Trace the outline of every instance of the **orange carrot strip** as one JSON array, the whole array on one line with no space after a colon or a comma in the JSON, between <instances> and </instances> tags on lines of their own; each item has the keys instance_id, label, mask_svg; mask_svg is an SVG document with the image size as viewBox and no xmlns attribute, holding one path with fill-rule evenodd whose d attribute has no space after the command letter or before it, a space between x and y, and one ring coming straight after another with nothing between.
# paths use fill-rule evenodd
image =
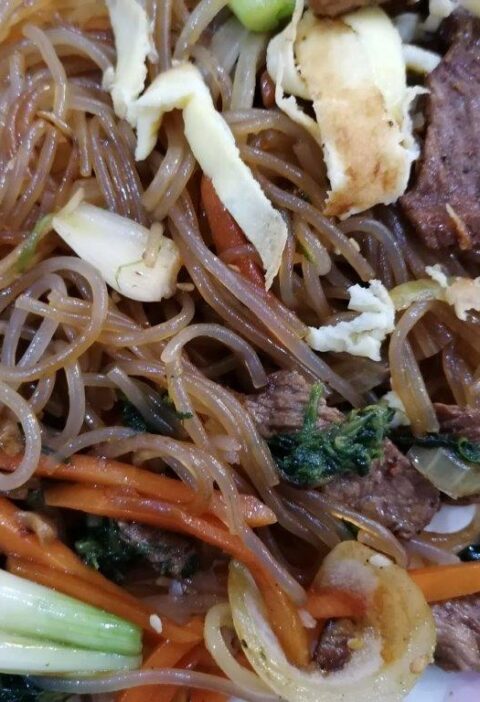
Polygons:
<instances>
[{"instance_id":1,"label":"orange carrot strip","mask_svg":"<svg viewBox=\"0 0 480 702\"><path fill-rule=\"evenodd\" d=\"M150 636L158 639L158 635L151 629L150 618L154 611L132 596L130 602L124 601L112 597L111 593L104 591L75 575L59 571L37 563L12 557L8 557L7 562L7 569L13 573L48 587L53 588L65 594L102 609L138 625L148 632ZM181 627L162 616L162 636L178 643L196 644L203 636L203 621L197 616L185 625Z\"/></svg>"},{"instance_id":2,"label":"orange carrot strip","mask_svg":"<svg viewBox=\"0 0 480 702\"><path fill-rule=\"evenodd\" d=\"M134 597L93 569L88 567L66 546L59 539L42 545L36 535L27 531L18 517L20 511L8 499L0 497L0 551L11 558L12 563L21 563L24 570L24 577L28 577L27 572L37 572L38 578L43 577L43 584L50 586L123 617L141 626L153 635L149 620L154 611L147 608ZM177 640L184 640L184 629L167 620L163 619L163 636ZM196 624L199 631L192 634L196 641L202 638L202 623ZM93 602L93 598L102 598L102 604ZM88 591L90 600L85 599ZM69 587L69 592L61 587Z\"/></svg>"},{"instance_id":3,"label":"orange carrot strip","mask_svg":"<svg viewBox=\"0 0 480 702\"><path fill-rule=\"evenodd\" d=\"M151 629L150 618L155 612L133 597L130 602L112 597L111 593L104 591L75 575L59 571L37 563L9 556L7 560L7 568L10 572L48 587L55 589L65 594L102 609L138 625L146 631L150 637L158 639L158 634ZM179 643L196 643L203 638L203 622L200 617L196 617L183 626L179 626L162 616L162 631L161 636Z\"/></svg>"},{"instance_id":4,"label":"orange carrot strip","mask_svg":"<svg viewBox=\"0 0 480 702\"><path fill-rule=\"evenodd\" d=\"M271 622L275 632L286 648L287 655L299 665L306 665L309 659L308 648L308 640L297 612L286 596L274 581L271 575L237 536L231 534L212 519L193 516L178 506L167 503L162 503L110 489L78 486L57 486L46 490L44 497L47 505L80 510L86 512L118 519L123 519L188 534L219 548L245 564L252 572L264 594L272 618Z\"/></svg>"},{"instance_id":5,"label":"orange carrot strip","mask_svg":"<svg viewBox=\"0 0 480 702\"><path fill-rule=\"evenodd\" d=\"M59 571L38 563L9 556L7 560L7 568L10 572L48 587L59 591L93 606L100 608L134 623L144 629L150 629L150 613L138 603L138 607L121 600L116 600L111 594L84 580L75 575Z\"/></svg>"},{"instance_id":6,"label":"orange carrot strip","mask_svg":"<svg viewBox=\"0 0 480 702\"><path fill-rule=\"evenodd\" d=\"M178 686L170 685L164 685L160 686L152 686L144 688L146 694L142 697L138 698L136 691L143 688L136 688L130 692L132 698L128 698L128 702L172 702L176 697L179 691ZM171 662L171 667L175 667L181 669L196 669L204 663L204 659L207 659L207 664L212 665L213 661L205 648L204 644L201 643L194 646L190 645L188 650L184 652L183 656L177 657L176 660ZM151 668L168 667L165 661L160 666L157 658L157 663L152 664L149 659L143 668ZM124 702L122 699L117 702ZM218 668L215 671L217 674Z\"/></svg>"},{"instance_id":7,"label":"orange carrot strip","mask_svg":"<svg viewBox=\"0 0 480 702\"><path fill-rule=\"evenodd\" d=\"M297 609L277 584L267 581L260 577L257 582L262 594L270 623L289 661L298 667L306 667L311 659L307 632L300 619Z\"/></svg>"},{"instance_id":8,"label":"orange carrot strip","mask_svg":"<svg viewBox=\"0 0 480 702\"><path fill-rule=\"evenodd\" d=\"M227 702L228 698L220 693L211 691L201 690L193 690L190 695L190 702Z\"/></svg>"},{"instance_id":9,"label":"orange carrot strip","mask_svg":"<svg viewBox=\"0 0 480 702\"><path fill-rule=\"evenodd\" d=\"M322 620L334 618L351 617L361 617L365 611L365 603L359 598L348 592L326 587L317 590L313 590L309 592L306 606L306 610L317 620Z\"/></svg>"},{"instance_id":10,"label":"orange carrot strip","mask_svg":"<svg viewBox=\"0 0 480 702\"><path fill-rule=\"evenodd\" d=\"M201 183L201 195L213 240L219 255L233 249L247 245L248 242L243 232L231 215L222 204L209 178L203 176ZM242 276L262 290L262 294L265 295L265 282L264 275L260 267L252 257L246 256L240 256L234 260L234 264L239 270Z\"/></svg>"},{"instance_id":11,"label":"orange carrot strip","mask_svg":"<svg viewBox=\"0 0 480 702\"><path fill-rule=\"evenodd\" d=\"M47 489L44 494L46 505L79 510L87 513L119 519L134 521L169 530L188 534L219 548L250 566L255 573L259 566L255 557L237 536L230 534L216 519L191 515L181 506L155 500L109 488L74 485L58 485Z\"/></svg>"},{"instance_id":12,"label":"orange carrot strip","mask_svg":"<svg viewBox=\"0 0 480 702\"><path fill-rule=\"evenodd\" d=\"M480 593L480 562L471 562L447 565L438 565L409 570L409 575L422 591L428 602L434 602Z\"/></svg>"},{"instance_id":13,"label":"orange carrot strip","mask_svg":"<svg viewBox=\"0 0 480 702\"><path fill-rule=\"evenodd\" d=\"M179 662L196 644L194 643L179 643L168 640L159 644L145 661L142 666L143 670L149 669L168 668L175 667ZM173 695L178 688L170 686L141 686L121 693L117 702L167 702L164 693L168 687L168 691L173 690Z\"/></svg>"},{"instance_id":14,"label":"orange carrot strip","mask_svg":"<svg viewBox=\"0 0 480 702\"><path fill-rule=\"evenodd\" d=\"M36 475L48 478L85 483L134 488L143 494L174 503L189 504L195 500L195 492L180 480L173 479L117 461L103 459L92 456L77 455L71 458L68 463L54 463L50 457L42 457L36 471ZM275 514L255 496L240 495L240 505L248 524L254 527L267 526L276 522ZM215 490L208 510L223 521L226 517L226 506L219 492ZM0 452L0 470L15 471L23 456L10 456Z\"/></svg>"},{"instance_id":15,"label":"orange carrot strip","mask_svg":"<svg viewBox=\"0 0 480 702\"><path fill-rule=\"evenodd\" d=\"M79 557L74 554L70 549L57 539L49 543L41 543L36 535L27 530L18 516L20 512L13 503L5 498L0 497L0 552L36 562L49 567L75 575L123 599L130 599L128 593L112 583L96 571L86 566Z\"/></svg>"}]
</instances>

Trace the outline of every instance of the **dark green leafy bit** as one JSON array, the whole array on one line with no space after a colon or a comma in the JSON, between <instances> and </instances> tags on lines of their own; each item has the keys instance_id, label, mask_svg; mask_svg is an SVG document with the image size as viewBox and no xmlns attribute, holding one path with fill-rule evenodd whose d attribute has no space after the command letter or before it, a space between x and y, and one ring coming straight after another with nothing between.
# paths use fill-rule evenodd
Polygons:
<instances>
[{"instance_id":1,"label":"dark green leafy bit","mask_svg":"<svg viewBox=\"0 0 480 702\"><path fill-rule=\"evenodd\" d=\"M123 425L140 433L150 433L146 422L134 405L126 400L121 400L121 420Z\"/></svg>"},{"instance_id":2,"label":"dark green leafy bit","mask_svg":"<svg viewBox=\"0 0 480 702\"><path fill-rule=\"evenodd\" d=\"M126 544L121 537L119 526L115 520L90 516L86 518L84 532L81 538L75 541L74 548L87 565L99 571L104 575L115 582L122 582L128 569L146 555L136 548Z\"/></svg>"},{"instance_id":3,"label":"dark green leafy bit","mask_svg":"<svg viewBox=\"0 0 480 702\"><path fill-rule=\"evenodd\" d=\"M458 553L460 559L465 562L480 561L480 544L473 544L468 546Z\"/></svg>"},{"instance_id":4,"label":"dark green leafy bit","mask_svg":"<svg viewBox=\"0 0 480 702\"><path fill-rule=\"evenodd\" d=\"M186 540L158 529L151 529L134 524L121 526L114 520L89 516L86 520L83 536L75 541L75 549L87 565L94 568L113 581L121 584L130 568L141 561L148 561L159 575L188 578L198 569L199 563L197 553Z\"/></svg>"},{"instance_id":5,"label":"dark green leafy bit","mask_svg":"<svg viewBox=\"0 0 480 702\"><path fill-rule=\"evenodd\" d=\"M321 429L317 427L318 406L322 395L322 387L316 384L312 389L302 428L298 433L288 434L278 434L270 439L269 445L280 472L286 481L301 487L317 487L323 485L338 475L351 472L361 476L367 474L373 461L383 456L383 443L388 434L390 424L393 414L392 410L381 405L374 405L350 412L343 421Z\"/></svg>"},{"instance_id":6,"label":"dark green leafy bit","mask_svg":"<svg viewBox=\"0 0 480 702\"><path fill-rule=\"evenodd\" d=\"M185 419L190 419L192 415L188 413L181 413L176 410L168 395L159 395L155 413L157 417L157 423L154 425L147 422L137 408L130 402L122 396L120 403L121 418L123 425L140 433L148 433L170 435L176 435L181 427L181 421Z\"/></svg>"},{"instance_id":7,"label":"dark green leafy bit","mask_svg":"<svg viewBox=\"0 0 480 702\"><path fill-rule=\"evenodd\" d=\"M14 675L0 674L0 702L66 702L71 695L67 694L42 691L30 680L26 677Z\"/></svg>"},{"instance_id":8,"label":"dark green leafy bit","mask_svg":"<svg viewBox=\"0 0 480 702\"><path fill-rule=\"evenodd\" d=\"M439 434L429 434L419 437L414 436L410 433L403 433L399 434L392 434L392 440L397 444L405 449L415 446L422 446L428 448L446 448L454 452L459 458L476 464L480 464L480 444L471 441L464 437L459 437L454 435L438 433Z\"/></svg>"}]
</instances>

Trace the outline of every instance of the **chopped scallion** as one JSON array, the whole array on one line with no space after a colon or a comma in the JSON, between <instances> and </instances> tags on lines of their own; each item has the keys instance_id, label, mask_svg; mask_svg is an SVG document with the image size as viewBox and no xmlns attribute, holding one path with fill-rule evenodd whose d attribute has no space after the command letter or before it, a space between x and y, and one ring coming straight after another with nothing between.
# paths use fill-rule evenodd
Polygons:
<instances>
[{"instance_id":1,"label":"chopped scallion","mask_svg":"<svg viewBox=\"0 0 480 702\"><path fill-rule=\"evenodd\" d=\"M295 4L295 0L230 0L229 5L231 9L246 28L255 32L267 32L275 29L283 22L289 19L292 15L294 10Z\"/></svg>"}]
</instances>

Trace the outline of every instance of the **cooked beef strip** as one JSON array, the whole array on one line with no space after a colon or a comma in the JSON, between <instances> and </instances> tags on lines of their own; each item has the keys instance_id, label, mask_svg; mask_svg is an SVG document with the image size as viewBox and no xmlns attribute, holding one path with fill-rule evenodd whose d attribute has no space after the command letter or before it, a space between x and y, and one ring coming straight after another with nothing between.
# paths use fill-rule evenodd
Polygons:
<instances>
[{"instance_id":1,"label":"cooked beef strip","mask_svg":"<svg viewBox=\"0 0 480 702\"><path fill-rule=\"evenodd\" d=\"M454 436L465 437L473 442L480 442L480 409L469 407L461 407L457 405L448 405L440 403L435 403L435 409L440 425L441 432L456 435Z\"/></svg>"},{"instance_id":2,"label":"cooked beef strip","mask_svg":"<svg viewBox=\"0 0 480 702\"><path fill-rule=\"evenodd\" d=\"M432 605L432 612L435 620L437 631L437 646L435 656L436 662L442 667L448 670L471 670L480 671L480 595L458 598Z\"/></svg>"},{"instance_id":3,"label":"cooked beef strip","mask_svg":"<svg viewBox=\"0 0 480 702\"><path fill-rule=\"evenodd\" d=\"M334 479L323 488L324 494L336 501L377 520L401 537L410 538L425 527L439 508L439 491L417 471L410 462L390 441L386 441L384 460L374 462L368 476L344 475ZM262 436L268 438L277 433L297 431L302 426L305 409L310 394L311 386L298 372L280 371L269 376L267 388L261 393L244 397L244 405L252 416ZM318 427L322 428L342 419L342 412L323 403L319 407Z\"/></svg>"},{"instance_id":4,"label":"cooked beef strip","mask_svg":"<svg viewBox=\"0 0 480 702\"><path fill-rule=\"evenodd\" d=\"M310 396L311 386L300 373L293 371L279 371L269 375L266 388L259 394L244 396L243 401L246 408L253 418L261 435L265 438L269 438L276 434L293 432L300 429L303 424L305 410ZM327 406L326 402L322 399L319 409L318 427L325 426L342 418L342 414L337 409Z\"/></svg>"},{"instance_id":5,"label":"cooked beef strip","mask_svg":"<svg viewBox=\"0 0 480 702\"><path fill-rule=\"evenodd\" d=\"M187 577L198 568L198 552L193 542L188 539L169 532L135 523L130 523L119 521L118 524L121 538L125 543L136 547L159 574L174 578Z\"/></svg>"},{"instance_id":6,"label":"cooked beef strip","mask_svg":"<svg viewBox=\"0 0 480 702\"><path fill-rule=\"evenodd\" d=\"M349 661L353 652L349 645L349 641L355 638L356 632L355 624L350 620L346 619L328 620L323 630L314 653L314 661L323 672L333 672L342 669Z\"/></svg>"},{"instance_id":7,"label":"cooked beef strip","mask_svg":"<svg viewBox=\"0 0 480 702\"><path fill-rule=\"evenodd\" d=\"M429 91L426 112L428 126L423 151L423 155L414 185L400 200L405 213L427 246L436 249L454 246L463 250L470 249L480 243L480 172L477 166L480 155L480 128L478 120L480 109L480 22L474 22L463 14L456 18L456 30L448 34L453 42L440 64L427 78L426 85Z\"/></svg>"},{"instance_id":8,"label":"cooked beef strip","mask_svg":"<svg viewBox=\"0 0 480 702\"><path fill-rule=\"evenodd\" d=\"M451 13L442 23L438 31L438 38L443 49L446 50L453 44L457 42L467 42L474 41L480 32L480 19L464 8L458 8L455 12Z\"/></svg>"},{"instance_id":9,"label":"cooked beef strip","mask_svg":"<svg viewBox=\"0 0 480 702\"><path fill-rule=\"evenodd\" d=\"M344 504L361 513L376 520L399 536L407 539L412 537L426 526L440 507L440 496L438 490L415 469L407 458L388 439L385 443L384 459L374 462L367 476L346 475L338 477L323 488L323 493L334 501Z\"/></svg>"}]
</instances>

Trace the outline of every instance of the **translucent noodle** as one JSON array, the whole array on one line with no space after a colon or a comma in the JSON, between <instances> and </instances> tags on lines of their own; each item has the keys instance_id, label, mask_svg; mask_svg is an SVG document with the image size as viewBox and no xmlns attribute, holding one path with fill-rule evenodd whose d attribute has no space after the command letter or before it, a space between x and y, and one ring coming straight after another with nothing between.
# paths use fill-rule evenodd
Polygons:
<instances>
[{"instance_id":1,"label":"translucent noodle","mask_svg":"<svg viewBox=\"0 0 480 702\"><path fill-rule=\"evenodd\" d=\"M229 605L225 604L218 604L210 609L205 620L205 643L208 650L219 667L227 678L246 691L250 700L252 694L269 694L269 688L251 671L239 664L233 656L223 637L222 628L233 629L233 622Z\"/></svg>"},{"instance_id":2,"label":"translucent noodle","mask_svg":"<svg viewBox=\"0 0 480 702\"><path fill-rule=\"evenodd\" d=\"M23 457L19 465L15 471L8 475L4 474L0 475L0 490L5 491L12 490L19 487L28 481L34 473L40 457L42 446L40 428L37 419L26 401L16 392L10 388L7 384L0 382L0 403L8 408L17 419L23 429L25 445Z\"/></svg>"},{"instance_id":3,"label":"translucent noodle","mask_svg":"<svg viewBox=\"0 0 480 702\"><path fill-rule=\"evenodd\" d=\"M57 692L84 694L97 694L134 688L140 686L153 685L171 685L208 690L222 694L228 697L242 698L246 697L253 702L279 702L279 698L275 695L263 692L259 693L244 689L224 678L201 672L166 668L159 670L148 670L122 673L115 675L76 680L55 678L35 678L36 684L42 689Z\"/></svg>"},{"instance_id":4,"label":"translucent noodle","mask_svg":"<svg viewBox=\"0 0 480 702\"><path fill-rule=\"evenodd\" d=\"M420 434L438 431L439 427L438 420L418 365L407 337L413 327L434 305L430 302L424 302L414 304L400 319L391 338L389 354L392 387L402 400L414 431Z\"/></svg>"},{"instance_id":5,"label":"translucent noodle","mask_svg":"<svg viewBox=\"0 0 480 702\"><path fill-rule=\"evenodd\" d=\"M151 154L136 162L137 135L131 110L124 119L116 115L104 75L121 65L109 14L112 4L87 0L0 0L0 446L5 466L0 475L0 490L19 513L19 528L31 533L26 548L36 541L78 564L78 596L93 581L111 587L101 574L85 569L69 549L91 526L86 495L105 496L99 471L107 464L113 485L109 497L124 501L123 517L148 535L157 550L177 542L199 555L198 571L192 575L162 554L160 563L149 562L144 553L122 570L124 598L138 597L138 608L160 613L172 628L166 649L193 633L191 653L163 667L94 678L40 679L38 685L101 702L114 702L118 690L152 685L152 697L187 702L191 689L209 690L228 699L281 702L241 660L226 597L229 554L236 549L301 609L323 558L343 541L355 539L403 566L458 563L458 551L480 538L479 510L470 524L453 535L422 531L406 541L368 514L368 504L351 510L347 497L332 501L323 488L299 487L295 476L288 479L270 452L272 434L281 434L287 453L295 442L290 435L301 428L313 384L320 382L328 406L321 405L318 419L328 422L353 408L377 403L391 387L404 403L415 436L439 431L435 403L454 405L453 413L480 409L480 317L474 309L461 321L451 306L437 300L419 301L396 313L395 328L382 345L380 361L338 352L316 353L307 342L309 328L351 320L349 287L379 279L388 290L426 277L426 266L440 263L447 276L478 276L479 251L430 250L403 216L402 203L378 206L340 222L323 214L330 185L322 147L272 102L273 82L265 71L270 33L248 31L235 16L227 0L135 0L138 13L146 11L153 47L146 61L145 87L180 60L197 65L216 110L236 141L240 157L286 226L288 234L277 276L268 291L262 283L263 263L256 248L216 202L205 195L202 168L194 156L180 109L162 115ZM81 190L86 202L147 227L149 234L138 260L153 271L164 235L178 250L181 267L168 298L149 300L139 274L134 300L107 285L101 257L96 268L77 256L52 227L57 212ZM39 509L25 505L31 490L70 491L78 510L52 509L56 527L50 530ZM394 478L397 468L388 457L369 498L382 491L381 475ZM58 463L68 487L49 474L50 460ZM398 511L408 522L411 509L399 497ZM317 630L311 629L310 663L317 645ZM174 537L152 525L166 524ZM380 453L385 438L376 437ZM208 540L208 526L218 535Z\"/></svg>"}]
</instances>

